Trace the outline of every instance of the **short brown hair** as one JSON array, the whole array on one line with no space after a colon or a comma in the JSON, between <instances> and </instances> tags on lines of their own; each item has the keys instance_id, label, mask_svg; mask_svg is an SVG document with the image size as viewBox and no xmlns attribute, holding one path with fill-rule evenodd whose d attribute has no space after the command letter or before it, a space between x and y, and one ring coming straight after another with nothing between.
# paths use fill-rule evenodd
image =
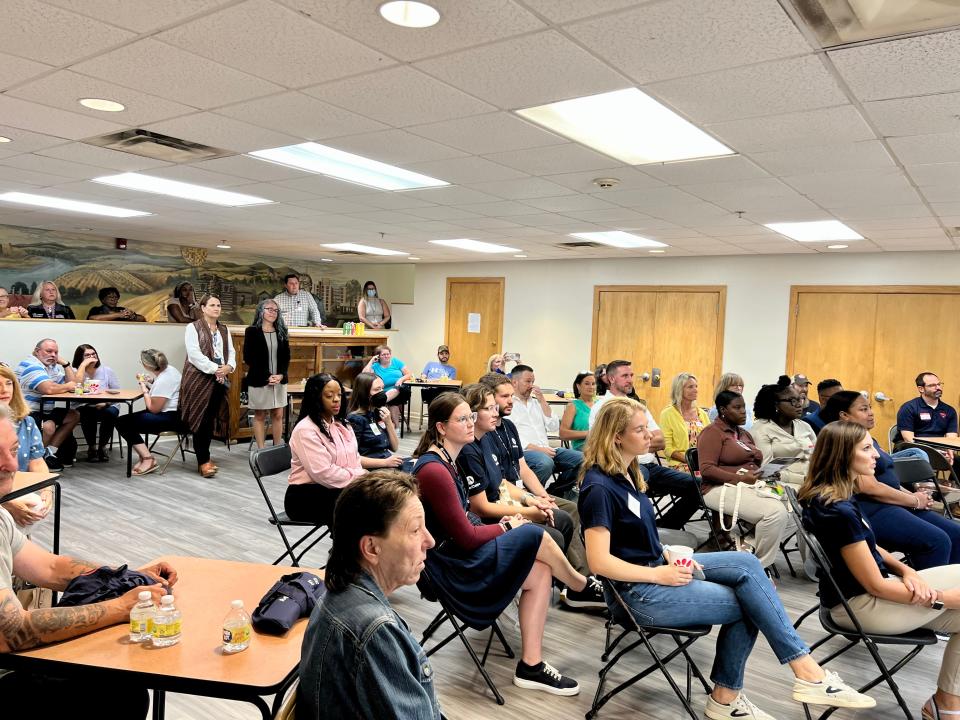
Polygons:
<instances>
[{"instance_id":1,"label":"short brown hair","mask_svg":"<svg viewBox=\"0 0 960 720\"><path fill-rule=\"evenodd\" d=\"M504 374L491 372L485 374L479 378L478 383L486 385L493 391L502 384L512 384L510 377Z\"/></svg>"},{"instance_id":2,"label":"short brown hair","mask_svg":"<svg viewBox=\"0 0 960 720\"><path fill-rule=\"evenodd\" d=\"M483 406L487 396L493 395L494 391L489 385L479 382L462 387L460 393L468 404L472 412L478 412Z\"/></svg>"}]
</instances>

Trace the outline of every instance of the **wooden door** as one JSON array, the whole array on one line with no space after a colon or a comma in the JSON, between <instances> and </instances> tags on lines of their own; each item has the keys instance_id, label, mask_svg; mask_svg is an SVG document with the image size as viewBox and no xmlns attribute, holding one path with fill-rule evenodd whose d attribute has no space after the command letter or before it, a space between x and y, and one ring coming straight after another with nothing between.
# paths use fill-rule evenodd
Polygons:
<instances>
[{"instance_id":1,"label":"wooden door","mask_svg":"<svg viewBox=\"0 0 960 720\"><path fill-rule=\"evenodd\" d=\"M465 383L473 382L486 371L486 364L490 355L501 352L502 345L504 278L447 278L445 340L451 351L451 364L458 369L458 377ZM478 320L480 328L475 328Z\"/></svg>"}]
</instances>

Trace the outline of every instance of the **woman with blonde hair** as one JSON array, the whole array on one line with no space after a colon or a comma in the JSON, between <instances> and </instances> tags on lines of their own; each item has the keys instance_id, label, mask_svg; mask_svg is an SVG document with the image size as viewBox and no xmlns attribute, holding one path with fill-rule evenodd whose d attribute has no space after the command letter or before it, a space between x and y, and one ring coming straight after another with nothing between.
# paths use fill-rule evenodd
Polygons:
<instances>
[{"instance_id":1,"label":"woman with blonde hair","mask_svg":"<svg viewBox=\"0 0 960 720\"><path fill-rule=\"evenodd\" d=\"M730 391L738 394L743 395L745 384L742 376L736 373L728 372L722 375L718 381L711 397L716 398L722 391ZM749 431L753 423L753 417L752 410L749 405L746 405L746 420L742 428ZM716 404L708 409L707 413L708 417L711 422L715 421L718 416L718 410Z\"/></svg>"},{"instance_id":2,"label":"woman with blonde hair","mask_svg":"<svg viewBox=\"0 0 960 720\"><path fill-rule=\"evenodd\" d=\"M847 686L835 673L823 670L811 657L809 649L796 633L776 592L756 558L748 553L724 552L693 554L691 563L677 563L659 539L653 507L646 494L646 474L636 458L649 449L650 439L646 414L638 403L628 398L613 398L602 405L584 448L578 504L585 537L588 563L593 571L606 579L605 597L613 617L627 624L623 609L612 592L616 590L640 626L690 627L697 625L721 625L711 677L715 685L706 703L705 717L715 720L773 720L772 716L757 707L742 693L746 664L759 633L764 635L781 664L788 664L795 677L791 695L796 702L840 707L873 708L875 701Z\"/></svg>"},{"instance_id":3,"label":"woman with blonde hair","mask_svg":"<svg viewBox=\"0 0 960 720\"><path fill-rule=\"evenodd\" d=\"M696 446L699 434L710 422L706 411L697 405L698 389L697 379L693 374L684 372L677 375L671 383L671 405L667 406L661 413L659 424L664 436L665 444L664 452L668 465L687 472L685 456L687 449Z\"/></svg>"},{"instance_id":4,"label":"woman with blonde hair","mask_svg":"<svg viewBox=\"0 0 960 720\"><path fill-rule=\"evenodd\" d=\"M487 372L501 374L506 374L504 369L505 363L503 355L498 353L494 353L488 358L487 365Z\"/></svg>"},{"instance_id":5,"label":"woman with blonde hair","mask_svg":"<svg viewBox=\"0 0 960 720\"><path fill-rule=\"evenodd\" d=\"M873 528L855 496L865 478L873 479L879 455L866 428L855 422L843 420L827 424L819 434L807 476L799 492L805 524L818 539L830 563L833 580L820 579L820 604L829 609L834 623L853 630L853 624L841 602L841 594L866 633L897 635L923 627L951 636L945 647L935 694L922 707L923 720L946 720L960 715L960 565L944 565L915 571L877 544Z\"/></svg>"},{"instance_id":6,"label":"woman with blonde hair","mask_svg":"<svg viewBox=\"0 0 960 720\"><path fill-rule=\"evenodd\" d=\"M74 313L70 307L64 304L61 294L57 286L53 281L45 280L38 284L33 296L31 304L27 308L28 317L35 319L75 319Z\"/></svg>"},{"instance_id":7,"label":"woman with blonde hair","mask_svg":"<svg viewBox=\"0 0 960 720\"><path fill-rule=\"evenodd\" d=\"M16 374L12 369L4 365L0 365L0 404L7 405L11 412L18 440L17 458L19 471L36 472L50 472L44 459L45 451L41 434L24 399ZM18 525L24 528L44 518L50 510L52 502L52 492L46 488L38 497L24 497L4 503L3 507L11 514Z\"/></svg>"},{"instance_id":8,"label":"woman with blonde hair","mask_svg":"<svg viewBox=\"0 0 960 720\"><path fill-rule=\"evenodd\" d=\"M181 380L181 373L174 367L169 365L166 355L157 349L146 349L140 352L140 363L148 374L138 374L137 379L147 409L122 415L116 420L115 426L118 432L137 454L139 459L131 472L137 476L149 474L157 470L158 464L140 433L157 435L166 431L178 431L182 429L178 411Z\"/></svg>"}]
</instances>

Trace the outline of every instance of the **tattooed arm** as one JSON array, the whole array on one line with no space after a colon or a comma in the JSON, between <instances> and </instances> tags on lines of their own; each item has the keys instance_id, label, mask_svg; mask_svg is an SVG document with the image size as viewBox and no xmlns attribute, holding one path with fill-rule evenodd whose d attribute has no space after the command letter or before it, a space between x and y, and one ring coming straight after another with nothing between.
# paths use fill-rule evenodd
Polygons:
<instances>
[{"instance_id":1,"label":"tattooed arm","mask_svg":"<svg viewBox=\"0 0 960 720\"><path fill-rule=\"evenodd\" d=\"M13 567L15 574L33 584L42 587L58 591L64 590L71 580L84 573L94 570L101 565L50 553L28 540L14 558Z\"/></svg>"}]
</instances>

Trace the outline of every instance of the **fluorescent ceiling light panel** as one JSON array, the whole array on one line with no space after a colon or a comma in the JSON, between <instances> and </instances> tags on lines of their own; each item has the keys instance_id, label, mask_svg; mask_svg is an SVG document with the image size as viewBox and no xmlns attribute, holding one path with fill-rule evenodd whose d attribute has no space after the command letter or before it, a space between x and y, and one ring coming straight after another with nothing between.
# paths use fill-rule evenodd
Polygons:
<instances>
[{"instance_id":1,"label":"fluorescent ceiling light panel","mask_svg":"<svg viewBox=\"0 0 960 720\"><path fill-rule=\"evenodd\" d=\"M449 240L433 240L429 243L460 249L489 254L496 253L518 253L519 249L514 248L501 245L468 239L453 239Z\"/></svg>"},{"instance_id":2,"label":"fluorescent ceiling light panel","mask_svg":"<svg viewBox=\"0 0 960 720\"><path fill-rule=\"evenodd\" d=\"M518 110L517 114L562 135L631 165L638 165L731 155L735 152L649 96L635 88L621 90Z\"/></svg>"},{"instance_id":3,"label":"fluorescent ceiling light panel","mask_svg":"<svg viewBox=\"0 0 960 720\"><path fill-rule=\"evenodd\" d=\"M576 233L570 235L572 237L600 243L615 247L628 249L631 248L658 248L669 247L666 244L640 236L622 231L609 231L605 232L598 232Z\"/></svg>"},{"instance_id":4,"label":"fluorescent ceiling light panel","mask_svg":"<svg viewBox=\"0 0 960 720\"><path fill-rule=\"evenodd\" d=\"M251 152L250 156L259 159L365 186L385 190L403 190L450 185L447 182L313 142Z\"/></svg>"},{"instance_id":5,"label":"fluorescent ceiling light panel","mask_svg":"<svg viewBox=\"0 0 960 720\"><path fill-rule=\"evenodd\" d=\"M217 205L233 207L268 204L272 204L273 200L188 183L131 172L116 175L93 178L93 182L139 191L170 196Z\"/></svg>"},{"instance_id":6,"label":"fluorescent ceiling light panel","mask_svg":"<svg viewBox=\"0 0 960 720\"><path fill-rule=\"evenodd\" d=\"M5 202L78 212L111 217L124 218L148 216L153 213L117 207L34 194L17 192L0 193L0 201Z\"/></svg>"},{"instance_id":7,"label":"fluorescent ceiling light panel","mask_svg":"<svg viewBox=\"0 0 960 720\"><path fill-rule=\"evenodd\" d=\"M337 250L363 253L367 254L387 256L404 256L409 254L405 252L387 249L362 244L350 243L333 243L331 244L323 244L324 247Z\"/></svg>"},{"instance_id":8,"label":"fluorescent ceiling light panel","mask_svg":"<svg viewBox=\"0 0 960 720\"><path fill-rule=\"evenodd\" d=\"M413 28L426 28L434 25L440 20L440 13L433 7L425 3L412 0L393 0L380 6L379 13L384 19L393 24L404 27Z\"/></svg>"},{"instance_id":9,"label":"fluorescent ceiling light panel","mask_svg":"<svg viewBox=\"0 0 960 720\"><path fill-rule=\"evenodd\" d=\"M791 239L801 242L860 240L865 238L844 224L836 220L820 221L785 223L770 223L765 226Z\"/></svg>"}]
</instances>

